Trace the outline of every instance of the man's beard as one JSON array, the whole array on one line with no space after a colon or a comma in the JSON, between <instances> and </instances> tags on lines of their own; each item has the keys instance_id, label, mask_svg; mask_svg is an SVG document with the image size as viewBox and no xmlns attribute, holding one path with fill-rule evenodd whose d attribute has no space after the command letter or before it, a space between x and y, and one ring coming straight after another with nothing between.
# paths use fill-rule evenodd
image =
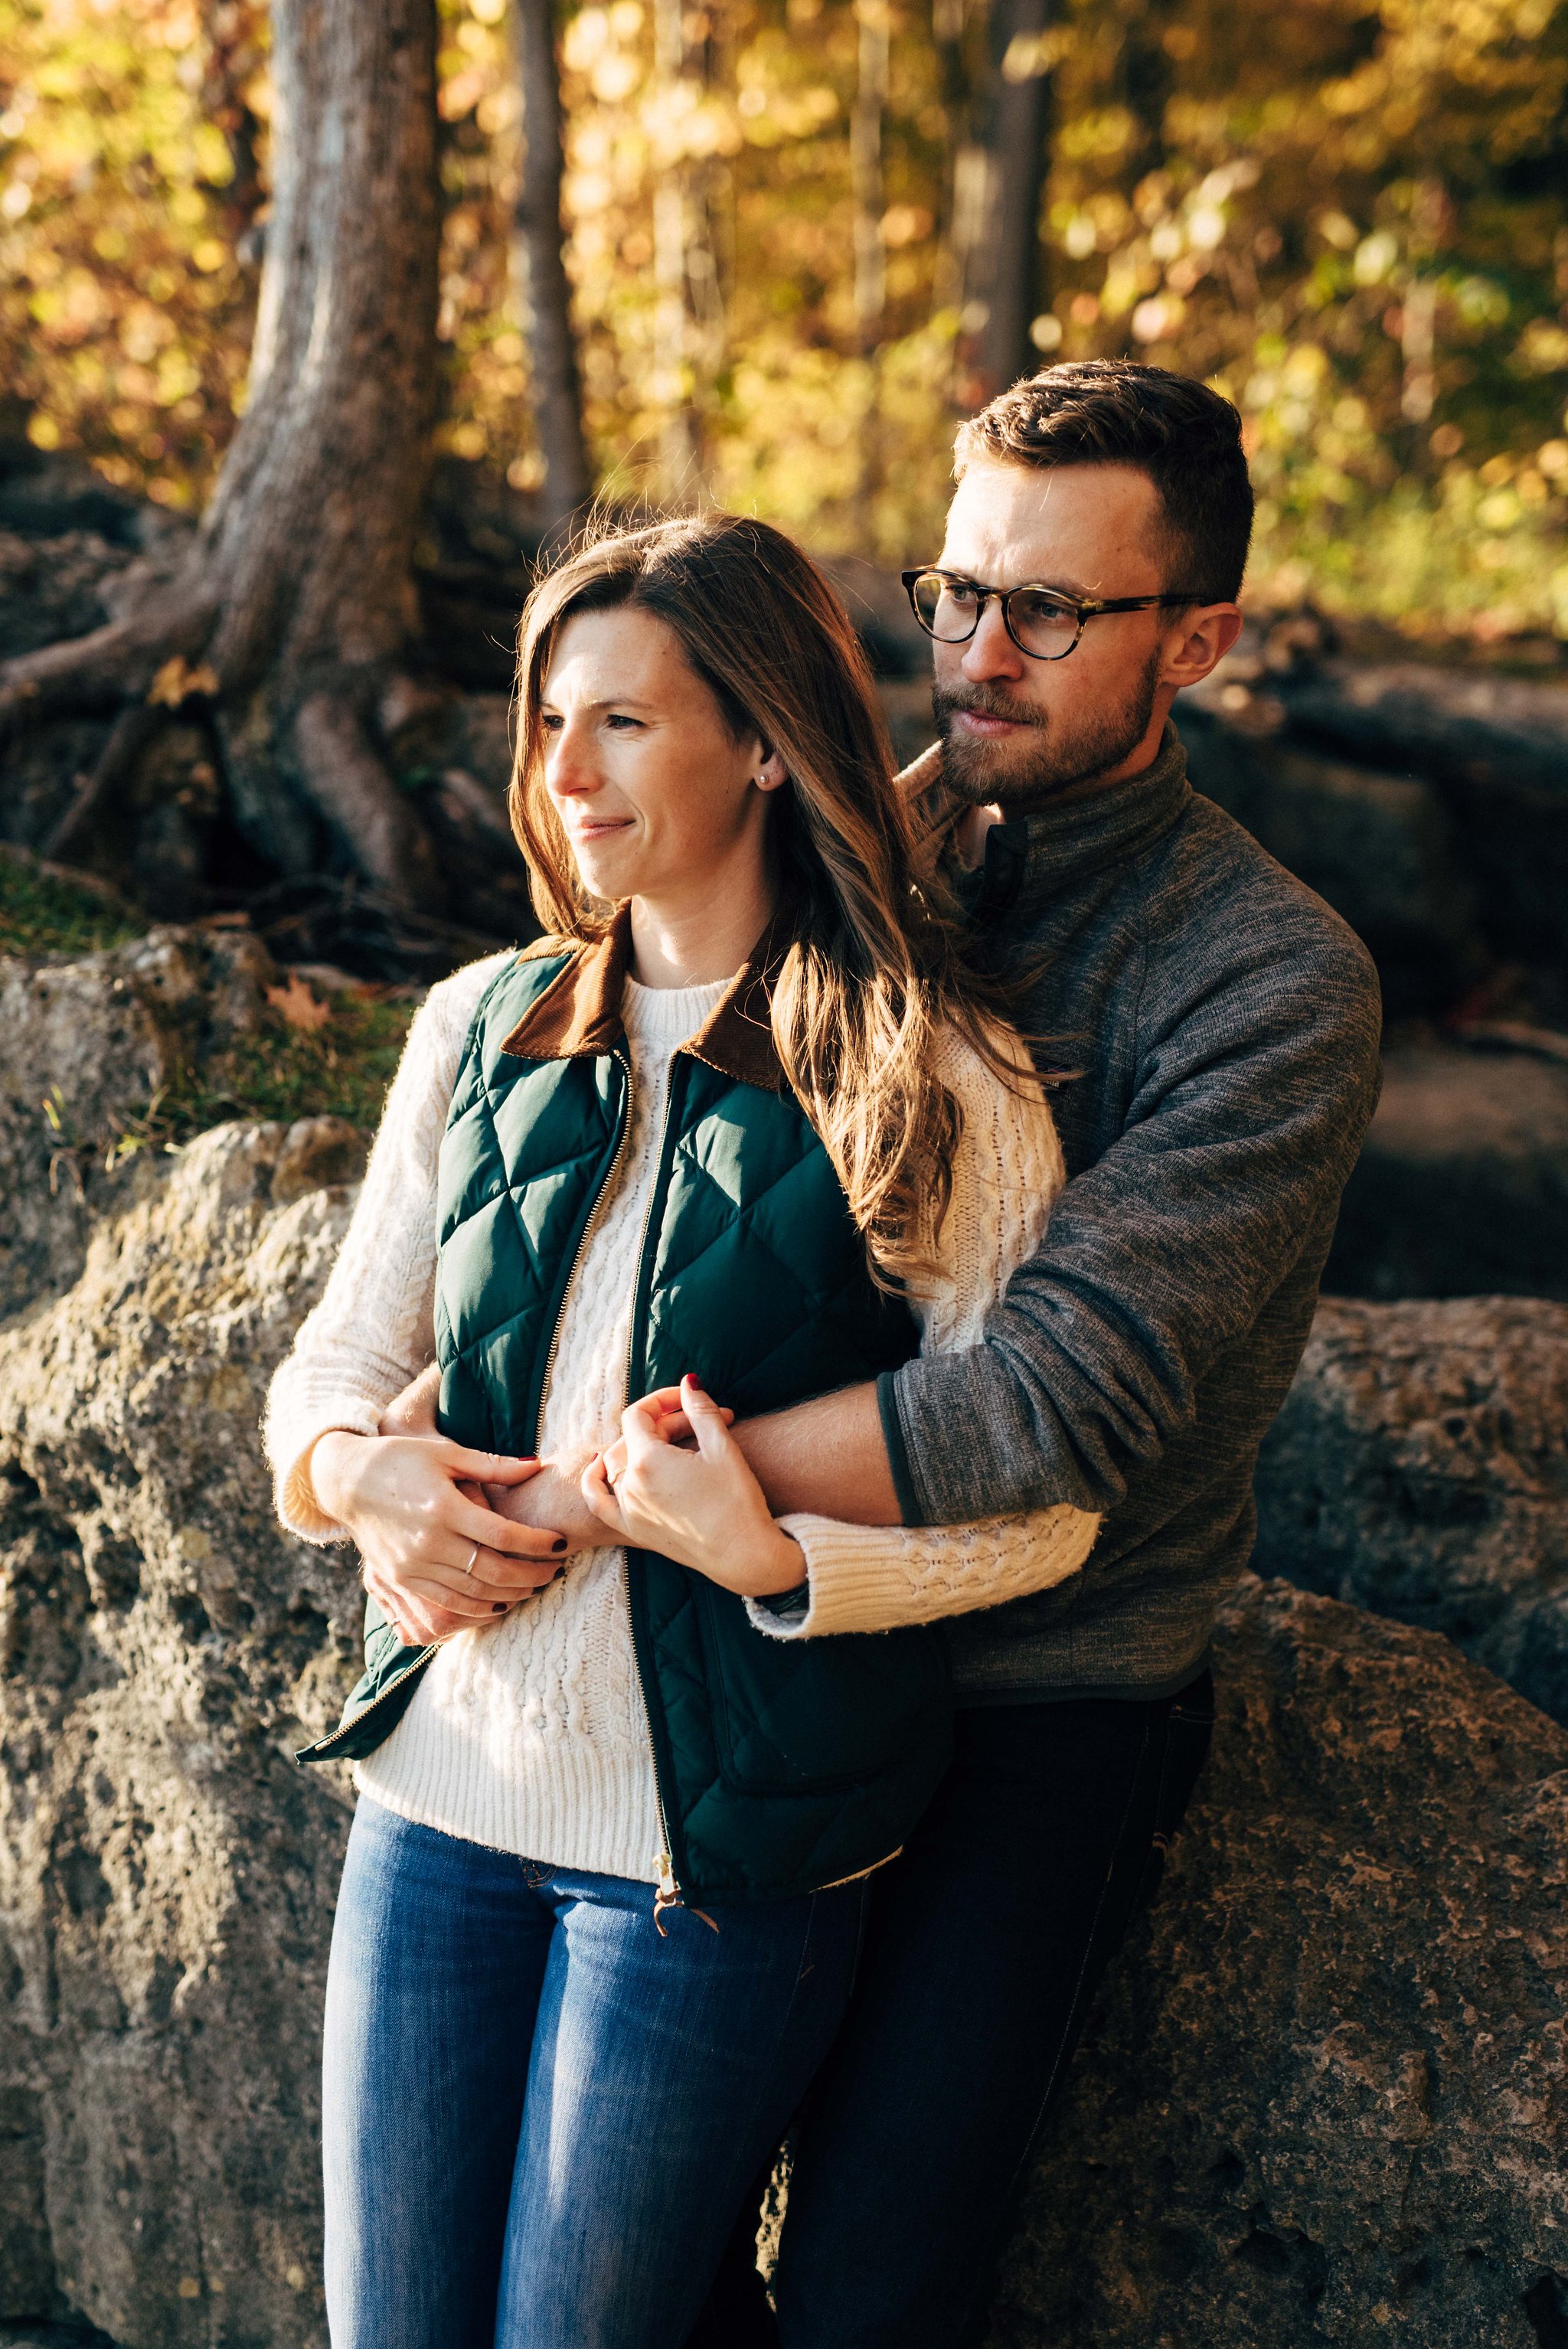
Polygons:
<instances>
[{"instance_id":1,"label":"man's beard","mask_svg":"<svg viewBox=\"0 0 1568 2349\"><path fill-rule=\"evenodd\" d=\"M972 805L1011 805L1060 793L1113 770L1133 753L1149 731L1156 700L1161 657L1157 649L1117 707L1086 708L1070 717L1050 717L1026 703L1016 703L998 687L985 684L934 689L933 709L943 741L944 781L959 799ZM965 710L1012 720L1028 730L1023 739L1002 743L959 733L953 725L955 713Z\"/></svg>"}]
</instances>

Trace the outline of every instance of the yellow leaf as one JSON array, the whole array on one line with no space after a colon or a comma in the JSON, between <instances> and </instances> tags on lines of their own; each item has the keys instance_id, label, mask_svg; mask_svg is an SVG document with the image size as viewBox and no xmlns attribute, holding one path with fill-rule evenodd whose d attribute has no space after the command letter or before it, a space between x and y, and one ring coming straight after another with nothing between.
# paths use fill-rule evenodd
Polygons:
<instances>
[{"instance_id":1,"label":"yellow leaf","mask_svg":"<svg viewBox=\"0 0 1568 2349\"><path fill-rule=\"evenodd\" d=\"M178 708L187 698L196 695L216 696L220 682L211 664L202 663L194 667L188 667L183 656L175 655L162 664L157 671L148 692L147 699L150 705Z\"/></svg>"},{"instance_id":2,"label":"yellow leaf","mask_svg":"<svg viewBox=\"0 0 1568 2349\"><path fill-rule=\"evenodd\" d=\"M318 1031L332 1017L330 1007L317 1000L297 973L290 972L286 985L266 988L266 999L292 1028L307 1032Z\"/></svg>"}]
</instances>

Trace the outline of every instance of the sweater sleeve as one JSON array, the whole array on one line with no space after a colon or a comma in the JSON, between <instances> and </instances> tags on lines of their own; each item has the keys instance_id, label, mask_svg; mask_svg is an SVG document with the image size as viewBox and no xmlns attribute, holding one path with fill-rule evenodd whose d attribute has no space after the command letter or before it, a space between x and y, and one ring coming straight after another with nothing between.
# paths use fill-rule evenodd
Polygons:
<instances>
[{"instance_id":1,"label":"sweater sleeve","mask_svg":"<svg viewBox=\"0 0 1568 2349\"><path fill-rule=\"evenodd\" d=\"M351 1223L319 1304L304 1320L269 1391L263 1433L279 1518L288 1530L318 1545L347 1537L319 1508L308 1477L309 1454L319 1436L335 1428L373 1436L386 1406L433 1359L437 1172L439 1150L467 1029L485 988L505 958L490 957L433 988L412 1025L388 1097Z\"/></svg>"},{"instance_id":2,"label":"sweater sleeve","mask_svg":"<svg viewBox=\"0 0 1568 2349\"><path fill-rule=\"evenodd\" d=\"M789 1639L891 1629L977 1610L1049 1588L1080 1568L1098 1534L1099 1517L1070 1506L1056 1506L943 1526L866 1526L807 1514L788 1515L779 1525L800 1547L808 1565L805 1610L748 1601L752 1622L769 1637ZM1047 1102L1032 1078L1016 1092L1002 1084L976 1053L950 1035L943 1040L937 1067L958 1100L964 1122L954 1160L952 1201L935 1242L935 1276L919 1304L923 1360L971 1342L1018 1264L1038 1246L1065 1173Z\"/></svg>"},{"instance_id":3,"label":"sweater sleeve","mask_svg":"<svg viewBox=\"0 0 1568 2349\"><path fill-rule=\"evenodd\" d=\"M1119 1135L1061 1192L1046 1241L1017 1268L976 1343L908 1363L882 1380L883 1424L905 1513L922 1522L958 1522L982 1506L1117 1507L1137 1476L1198 1423L1200 1384L1250 1333L1269 1299L1306 1257L1317 1269L1326 1253L1339 1198L1378 1095L1377 978L1364 948L1328 910L1297 891L1195 912L1147 976L1131 1093Z\"/></svg>"},{"instance_id":4,"label":"sweater sleeve","mask_svg":"<svg viewBox=\"0 0 1568 2349\"><path fill-rule=\"evenodd\" d=\"M769 1636L785 1639L886 1630L989 1608L1062 1581L1084 1565L1099 1527L1099 1518L1066 1505L1043 1510L992 1517L944 1527L872 1527L807 1515L789 1515L778 1522L799 1546L806 1558L808 1603L804 1612L779 1613L757 1599L747 1602L753 1624Z\"/></svg>"}]
</instances>

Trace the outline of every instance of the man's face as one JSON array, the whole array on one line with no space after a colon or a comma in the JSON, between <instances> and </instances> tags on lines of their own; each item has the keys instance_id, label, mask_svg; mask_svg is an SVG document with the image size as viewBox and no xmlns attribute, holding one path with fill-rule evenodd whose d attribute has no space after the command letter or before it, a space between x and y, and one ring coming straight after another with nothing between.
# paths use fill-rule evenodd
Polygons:
<instances>
[{"instance_id":1,"label":"man's face","mask_svg":"<svg viewBox=\"0 0 1568 2349\"><path fill-rule=\"evenodd\" d=\"M971 804L1017 802L1092 779L1109 783L1151 759L1177 686L1197 677L1168 674L1190 626L1183 613L1156 609L1092 617L1069 657L1052 662L1029 657L1013 643L994 601L967 645L934 644L934 707L944 741L944 770L950 784ZM1159 494L1148 476L1127 465L1106 463L1043 470L987 461L969 468L952 500L940 565L985 585L1045 585L1089 598L1160 595L1182 584L1167 578Z\"/></svg>"}]
</instances>

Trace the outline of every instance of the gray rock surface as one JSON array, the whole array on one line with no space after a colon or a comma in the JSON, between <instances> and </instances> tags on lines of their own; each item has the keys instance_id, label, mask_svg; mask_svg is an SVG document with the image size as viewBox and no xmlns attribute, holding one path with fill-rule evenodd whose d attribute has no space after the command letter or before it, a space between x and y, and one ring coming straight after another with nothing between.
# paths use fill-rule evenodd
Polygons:
<instances>
[{"instance_id":1,"label":"gray rock surface","mask_svg":"<svg viewBox=\"0 0 1568 2349\"><path fill-rule=\"evenodd\" d=\"M263 989L279 976L261 941L245 929L160 928L124 947L46 965L0 957L0 1317L74 1278L80 1268L108 1150L145 1120L152 1101L181 1067L253 1030L262 1015Z\"/></svg>"},{"instance_id":2,"label":"gray rock surface","mask_svg":"<svg viewBox=\"0 0 1568 2349\"><path fill-rule=\"evenodd\" d=\"M1215 1669L1220 1710L1213 1755L1152 1913L1135 1931L1101 1999L1028 2191L995 2309L990 2349L1303 2349L1404 2340L1423 2349L1556 2349L1568 2305L1568 1734L1440 1640L1287 1588L1247 1579L1222 1626Z\"/></svg>"},{"instance_id":3,"label":"gray rock surface","mask_svg":"<svg viewBox=\"0 0 1568 2349\"><path fill-rule=\"evenodd\" d=\"M364 1146L335 1120L295 1126L230 1125L101 1182L77 1278L0 1329L0 2321L85 2315L129 2349L320 2349L317 2025L330 1919L346 1823L344 1787L289 1757L334 1717L352 1670L358 1588L344 1563L282 1536L273 1525L256 1426L270 1373L320 1288L347 1218Z\"/></svg>"},{"instance_id":4,"label":"gray rock surface","mask_svg":"<svg viewBox=\"0 0 1568 2349\"><path fill-rule=\"evenodd\" d=\"M1560 678L1541 681L1418 663L1363 664L1328 660L1288 685L1284 697L1293 730L1366 763L1419 774L1437 785L1454 823L1466 864L1479 888L1487 936L1504 954L1563 960L1563 908L1568 876L1568 691Z\"/></svg>"},{"instance_id":5,"label":"gray rock surface","mask_svg":"<svg viewBox=\"0 0 1568 2349\"><path fill-rule=\"evenodd\" d=\"M1303 1364L1259 1460L1257 1571L1441 1633L1568 1726L1568 1305L1539 1299L1482 1298L1381 1304L1332 1298L1321 1302Z\"/></svg>"},{"instance_id":6,"label":"gray rock surface","mask_svg":"<svg viewBox=\"0 0 1568 2349\"><path fill-rule=\"evenodd\" d=\"M1333 1292L1382 1299L1505 1294L1568 1298L1568 1063L1522 1051L1482 1051L1448 1044L1415 1044L1387 1050L1382 1099L1346 1195L1324 1286Z\"/></svg>"},{"instance_id":7,"label":"gray rock surface","mask_svg":"<svg viewBox=\"0 0 1568 2349\"><path fill-rule=\"evenodd\" d=\"M174 1157L146 1152L106 1174L99 1148L176 1054L249 1015L260 978L219 946L168 932L119 957L4 974L2 1142L32 1186L0 1342L0 2337L64 2343L56 2327L88 2322L123 2349L320 2349L317 2025L347 1800L341 1779L297 1770L292 1751L331 1722L354 1670L358 1590L345 1565L276 1531L256 1427L268 1377L323 1282L349 1214L364 1140L336 1120L218 1128ZM1287 1587L1247 1585L1218 1643L1222 1723L1214 1763L1161 1902L1111 1985L1032 2189L996 2309L995 2349L1273 2349L1405 2336L1437 2349L1557 2342L1568 2319L1563 1979L1568 1965L1568 1735L1441 1640ZM1503 1632L1530 1592L1549 1599L1549 1522L1562 1495L1563 1309L1491 1304L1473 1329L1451 1308L1326 1308L1311 1387L1284 1436L1305 1535L1396 1565L1422 1506L1464 1517L1485 1556L1432 1537L1429 1589L1468 1570L1480 1631L1519 1671L1530 1641ZM47 1147L80 1154L84 1193L48 1181L34 1111L46 1071L73 1121Z\"/></svg>"}]
</instances>

